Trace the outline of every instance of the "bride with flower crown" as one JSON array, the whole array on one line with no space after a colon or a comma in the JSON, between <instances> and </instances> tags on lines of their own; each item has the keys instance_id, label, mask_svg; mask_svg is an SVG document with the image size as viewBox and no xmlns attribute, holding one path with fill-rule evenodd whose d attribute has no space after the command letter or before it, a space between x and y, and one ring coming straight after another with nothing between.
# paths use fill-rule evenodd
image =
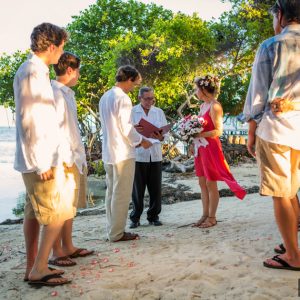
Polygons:
<instances>
[{"instance_id":1,"label":"bride with flower crown","mask_svg":"<svg viewBox=\"0 0 300 300\"><path fill-rule=\"evenodd\" d=\"M196 91L196 97L204 102L200 105L199 115L205 119L206 124L201 132L195 137L194 141L190 146L190 152L194 155L195 171L198 178L201 191L201 197L203 210L201 218L197 222L193 224L193 227L206 228L217 225L216 214L219 202L219 194L217 181L224 181L239 199L243 199L247 192L238 184L231 173L228 165L223 154L221 143L219 138L222 134L223 130L223 110L221 104L217 101L216 97L218 90L219 83L217 77L207 75L195 79ZM202 144L196 141L200 138L205 138L208 143Z\"/></svg>"}]
</instances>

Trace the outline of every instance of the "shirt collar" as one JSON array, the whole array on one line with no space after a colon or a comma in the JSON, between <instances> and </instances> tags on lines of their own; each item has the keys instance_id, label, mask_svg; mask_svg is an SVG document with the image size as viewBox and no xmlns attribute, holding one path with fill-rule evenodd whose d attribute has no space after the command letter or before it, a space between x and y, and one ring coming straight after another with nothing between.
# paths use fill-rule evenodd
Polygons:
<instances>
[{"instance_id":1,"label":"shirt collar","mask_svg":"<svg viewBox=\"0 0 300 300\"><path fill-rule=\"evenodd\" d=\"M29 58L34 65L35 65L39 68L46 73L49 73L49 68L45 63L43 60L33 53L32 52L29 56Z\"/></svg>"},{"instance_id":2,"label":"shirt collar","mask_svg":"<svg viewBox=\"0 0 300 300\"><path fill-rule=\"evenodd\" d=\"M65 85L61 83L56 80L51 80L52 85L59 89L60 89L67 94L71 94L73 97L75 94L75 93L72 89Z\"/></svg>"},{"instance_id":3,"label":"shirt collar","mask_svg":"<svg viewBox=\"0 0 300 300\"><path fill-rule=\"evenodd\" d=\"M136 106L136 111L139 112L140 112L144 113L144 109L142 107L140 103ZM148 113L149 116L149 113L153 111L153 107L152 105Z\"/></svg>"},{"instance_id":4,"label":"shirt collar","mask_svg":"<svg viewBox=\"0 0 300 300\"><path fill-rule=\"evenodd\" d=\"M300 24L291 24L293 25L289 25L285 26L281 33L284 33L296 31L300 31Z\"/></svg>"}]
</instances>

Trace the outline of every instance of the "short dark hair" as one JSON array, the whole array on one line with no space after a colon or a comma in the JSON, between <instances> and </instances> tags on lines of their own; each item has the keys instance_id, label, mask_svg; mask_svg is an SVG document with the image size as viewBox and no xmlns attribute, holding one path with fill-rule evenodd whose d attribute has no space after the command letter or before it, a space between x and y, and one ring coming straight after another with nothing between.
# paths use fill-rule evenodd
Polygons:
<instances>
[{"instance_id":1,"label":"short dark hair","mask_svg":"<svg viewBox=\"0 0 300 300\"><path fill-rule=\"evenodd\" d=\"M277 2L270 8L269 12L273 15L276 16L277 16L277 15L280 10L280 8Z\"/></svg>"},{"instance_id":2,"label":"short dark hair","mask_svg":"<svg viewBox=\"0 0 300 300\"><path fill-rule=\"evenodd\" d=\"M135 81L139 76L140 78L140 73L138 72L136 68L130 65L124 65L126 66L121 66L117 71L116 77L115 78L117 82L122 82L126 81L130 79L131 81Z\"/></svg>"},{"instance_id":3,"label":"short dark hair","mask_svg":"<svg viewBox=\"0 0 300 300\"><path fill-rule=\"evenodd\" d=\"M58 47L58 46L62 44L63 41L67 41L68 37L66 30L50 23L42 23L34 28L31 34L31 50L34 52L42 52L46 51L51 44L53 44Z\"/></svg>"},{"instance_id":4,"label":"short dark hair","mask_svg":"<svg viewBox=\"0 0 300 300\"><path fill-rule=\"evenodd\" d=\"M151 87L143 86L145 87L141 87L139 90L138 96L141 97L142 97L144 93L150 92L154 92L153 88Z\"/></svg>"},{"instance_id":5,"label":"short dark hair","mask_svg":"<svg viewBox=\"0 0 300 300\"><path fill-rule=\"evenodd\" d=\"M279 10L280 10L282 14L285 18L287 22L295 22L300 23L300 1L298 0L277 0L276 2L271 9L271 11L273 14L277 14Z\"/></svg>"},{"instance_id":6,"label":"short dark hair","mask_svg":"<svg viewBox=\"0 0 300 300\"><path fill-rule=\"evenodd\" d=\"M80 58L78 57L74 54L70 52L66 51L61 55L61 56L58 62L58 63L53 65L56 75L59 76L65 75L68 67L71 67L72 69L76 69L80 67Z\"/></svg>"}]
</instances>

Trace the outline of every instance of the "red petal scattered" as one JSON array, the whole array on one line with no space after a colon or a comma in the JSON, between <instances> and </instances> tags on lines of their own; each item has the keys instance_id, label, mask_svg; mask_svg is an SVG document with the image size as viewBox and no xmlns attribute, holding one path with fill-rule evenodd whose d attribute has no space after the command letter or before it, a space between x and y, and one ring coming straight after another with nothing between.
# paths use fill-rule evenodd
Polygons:
<instances>
[{"instance_id":1,"label":"red petal scattered","mask_svg":"<svg viewBox=\"0 0 300 300\"><path fill-rule=\"evenodd\" d=\"M57 296L58 294L58 292L57 291L53 291L52 293L51 291L51 296Z\"/></svg>"},{"instance_id":2,"label":"red petal scattered","mask_svg":"<svg viewBox=\"0 0 300 300\"><path fill-rule=\"evenodd\" d=\"M112 251L115 253L121 252L120 251L120 249L118 248L116 248Z\"/></svg>"}]
</instances>

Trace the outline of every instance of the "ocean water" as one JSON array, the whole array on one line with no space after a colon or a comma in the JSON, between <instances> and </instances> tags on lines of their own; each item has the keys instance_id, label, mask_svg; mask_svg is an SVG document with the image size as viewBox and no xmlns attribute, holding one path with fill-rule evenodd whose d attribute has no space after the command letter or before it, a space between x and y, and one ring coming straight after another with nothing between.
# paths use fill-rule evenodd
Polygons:
<instances>
[{"instance_id":1,"label":"ocean water","mask_svg":"<svg viewBox=\"0 0 300 300\"><path fill-rule=\"evenodd\" d=\"M25 192L25 187L22 180L21 174L13 169L14 158L15 148L15 136L16 132L15 127L0 127L0 222L1 222L9 218L12 219L18 218L14 215L12 210L17 207L17 203L23 199Z\"/></svg>"}]
</instances>

